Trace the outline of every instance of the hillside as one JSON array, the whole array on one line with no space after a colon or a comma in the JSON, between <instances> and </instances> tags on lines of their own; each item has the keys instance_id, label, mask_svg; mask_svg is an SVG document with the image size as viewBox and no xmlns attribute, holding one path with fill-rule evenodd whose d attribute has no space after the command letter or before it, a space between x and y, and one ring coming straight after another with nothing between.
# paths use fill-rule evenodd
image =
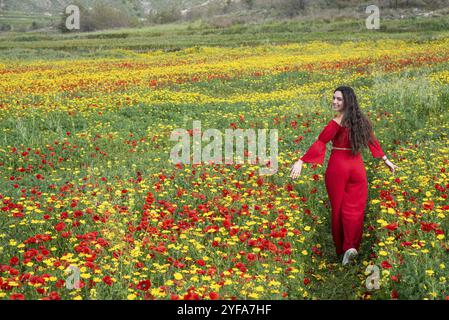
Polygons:
<instances>
[{"instance_id":1,"label":"hillside","mask_svg":"<svg viewBox=\"0 0 449 320\"><path fill-rule=\"evenodd\" d=\"M90 0L79 0L75 1L71 0L26 0L22 1L8 0L3 0L2 10L7 11L26 12L39 14L60 14L64 9L68 5L76 2L86 7L92 7L100 1ZM186 9L200 4L204 2L204 0L172 0L168 1L160 0L129 0L125 1L121 0L108 0L107 3L116 8L125 9L138 15L147 13L151 10L162 10L172 5L182 9Z\"/></svg>"},{"instance_id":2,"label":"hillside","mask_svg":"<svg viewBox=\"0 0 449 320\"><path fill-rule=\"evenodd\" d=\"M296 16L327 19L341 16L355 18L365 14L365 9L371 2L349 0L345 1L339 0L219 0L115 0L25 0L21 1L9 0L0 0L0 31L11 31L56 30L66 7L70 4L77 4L97 20L101 19L111 21L92 26L80 31L89 31L114 28L131 27L187 21L194 21L201 20L218 27L262 21L298 17ZM377 0L377 4L382 10L382 17L388 17L401 18L421 15L436 16L447 14L449 7L449 0ZM117 12L121 16L109 14L113 11ZM114 20L121 23L114 24Z\"/></svg>"}]
</instances>

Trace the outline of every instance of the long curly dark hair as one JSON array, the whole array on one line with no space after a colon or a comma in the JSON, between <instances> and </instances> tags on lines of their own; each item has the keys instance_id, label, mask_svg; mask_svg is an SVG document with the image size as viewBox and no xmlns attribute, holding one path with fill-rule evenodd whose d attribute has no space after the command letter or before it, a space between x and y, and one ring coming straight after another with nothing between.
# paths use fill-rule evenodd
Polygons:
<instances>
[{"instance_id":1,"label":"long curly dark hair","mask_svg":"<svg viewBox=\"0 0 449 320\"><path fill-rule=\"evenodd\" d=\"M334 92L338 91L342 92L344 104L344 108L343 110L344 114L341 123L341 125L349 129L349 137L352 155L357 155L364 148L368 147L369 143L373 141L373 134L372 125L370 121L362 112L360 108L354 91L352 88L345 86L339 86Z\"/></svg>"}]
</instances>

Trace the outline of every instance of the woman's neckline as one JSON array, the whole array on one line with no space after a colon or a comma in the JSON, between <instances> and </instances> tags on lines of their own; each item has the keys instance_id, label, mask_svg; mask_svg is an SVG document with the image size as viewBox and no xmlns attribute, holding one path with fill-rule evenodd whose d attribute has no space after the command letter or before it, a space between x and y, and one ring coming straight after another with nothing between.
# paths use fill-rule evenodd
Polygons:
<instances>
[{"instance_id":1,"label":"woman's neckline","mask_svg":"<svg viewBox=\"0 0 449 320\"><path fill-rule=\"evenodd\" d=\"M331 120L334 121L338 126L343 128L344 127L340 124L334 119Z\"/></svg>"}]
</instances>

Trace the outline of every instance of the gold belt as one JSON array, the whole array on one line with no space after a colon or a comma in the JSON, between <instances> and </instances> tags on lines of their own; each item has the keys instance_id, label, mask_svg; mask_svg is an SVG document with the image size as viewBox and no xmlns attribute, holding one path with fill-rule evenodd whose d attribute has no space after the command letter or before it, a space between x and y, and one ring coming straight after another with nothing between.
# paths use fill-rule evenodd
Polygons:
<instances>
[{"instance_id":1,"label":"gold belt","mask_svg":"<svg viewBox=\"0 0 449 320\"><path fill-rule=\"evenodd\" d=\"M332 149L341 150L352 150L349 148L344 148L332 147Z\"/></svg>"}]
</instances>

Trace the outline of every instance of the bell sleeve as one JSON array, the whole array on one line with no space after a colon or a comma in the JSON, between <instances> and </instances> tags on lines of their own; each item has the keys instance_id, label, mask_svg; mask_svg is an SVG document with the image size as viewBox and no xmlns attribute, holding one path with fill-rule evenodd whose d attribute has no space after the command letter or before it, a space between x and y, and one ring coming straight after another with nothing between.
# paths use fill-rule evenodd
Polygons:
<instances>
[{"instance_id":1,"label":"bell sleeve","mask_svg":"<svg viewBox=\"0 0 449 320\"><path fill-rule=\"evenodd\" d=\"M319 135L317 140L313 143L307 151L300 159L301 160L306 163L310 163L323 164L325 156L326 150L326 144L333 139L337 132L338 132L339 126L334 120L331 120Z\"/></svg>"},{"instance_id":2,"label":"bell sleeve","mask_svg":"<svg viewBox=\"0 0 449 320\"><path fill-rule=\"evenodd\" d=\"M382 158L385 154L382 149L379 142L375 136L374 133L371 133L371 140L368 145L371 153L374 158Z\"/></svg>"}]
</instances>

